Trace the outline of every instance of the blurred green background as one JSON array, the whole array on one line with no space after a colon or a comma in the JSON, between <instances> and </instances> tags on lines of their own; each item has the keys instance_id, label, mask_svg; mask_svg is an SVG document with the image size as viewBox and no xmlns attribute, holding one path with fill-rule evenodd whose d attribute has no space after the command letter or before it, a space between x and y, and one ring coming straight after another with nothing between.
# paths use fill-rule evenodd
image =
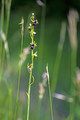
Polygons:
<instances>
[{"instance_id":1,"label":"blurred green background","mask_svg":"<svg viewBox=\"0 0 80 120\"><path fill-rule=\"evenodd\" d=\"M37 120L36 116L37 112L36 111L37 107L38 93L38 85L39 83L42 79L42 75L45 70L46 65L48 62L49 67L50 79L52 83L51 85L54 84L53 81L54 76L53 75L53 70L55 59L56 56L58 43L60 39L60 36L61 24L64 20L67 24L67 15L70 8L72 8L77 9L79 13L80 11L80 1L78 0L47 0L46 3L46 9L44 9L44 7L38 5L36 1L37 0L13 0L12 3L9 31L8 38L10 52L11 60L10 64L11 74L10 78L7 76L10 80L9 81L14 90L13 93L14 94L16 93L17 83L18 68L17 67L19 59L20 51L20 42L21 38L20 33L20 28L19 24L21 20L22 16L24 18L25 22L25 28L24 43L24 47L26 47L29 45L30 41L29 35L27 30L28 22L29 22L28 18L31 13L34 12L39 22L39 24L36 30L37 34L36 36L37 46L38 57L35 61L34 73L35 77L35 83L32 87L32 91L31 92L32 96L31 99L32 103L31 105L30 120L33 120L33 116L35 120ZM56 92L67 95L70 95L70 45L68 37L68 33L66 31L66 39L64 44L64 48L61 61L59 72L58 81L57 85ZM68 115L69 111L69 103L54 99L55 119L53 120L64 120L64 117ZM21 91L25 91L27 88L28 80L28 76L27 65L29 61L30 58L28 57L22 68L21 83ZM48 102L49 104L48 96L47 98L48 91L47 91L42 104L41 113L41 120L50 120L49 107ZM0 87L2 86L3 93L2 94L2 90L0 94L4 97L2 97L2 102L0 105L0 111L3 109L4 112L6 109L4 111L3 104L7 109L7 105L8 99L6 103L5 101L7 94L4 90L5 89L7 89L5 84L3 82ZM79 34L80 28L80 22L78 22L78 50L77 65L79 68L80 64L80 49L79 45L80 41L80 32ZM19 112L25 116L26 113L23 110ZM7 119L3 117L5 119L3 120L7 120ZM24 119L25 120L25 117L23 117Z\"/></svg>"}]
</instances>

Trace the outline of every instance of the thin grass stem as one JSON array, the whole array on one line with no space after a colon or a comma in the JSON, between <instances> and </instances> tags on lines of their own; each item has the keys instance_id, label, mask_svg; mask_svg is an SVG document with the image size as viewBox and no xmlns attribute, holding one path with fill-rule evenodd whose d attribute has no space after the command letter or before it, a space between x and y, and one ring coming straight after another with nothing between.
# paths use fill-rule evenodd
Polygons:
<instances>
[{"instance_id":1,"label":"thin grass stem","mask_svg":"<svg viewBox=\"0 0 80 120\"><path fill-rule=\"evenodd\" d=\"M20 89L20 85L21 77L21 73L22 65L17 66L19 67L18 70L18 84L17 88L18 86L17 91L16 104L15 112L14 119L15 120L17 116L17 114L19 107L18 109L19 105L19 101ZM20 24L21 26L21 41L20 54L22 54L23 47L24 33L24 20L23 17Z\"/></svg>"},{"instance_id":2,"label":"thin grass stem","mask_svg":"<svg viewBox=\"0 0 80 120\"><path fill-rule=\"evenodd\" d=\"M27 120L29 120L30 108L30 100L31 88L32 75L33 71L34 62L33 49L31 52L31 60L32 68L30 72L29 80L28 87L28 101L27 105L28 103L27 110ZM34 36L33 34L31 43L34 43ZM33 30L34 32L34 27Z\"/></svg>"},{"instance_id":3,"label":"thin grass stem","mask_svg":"<svg viewBox=\"0 0 80 120\"><path fill-rule=\"evenodd\" d=\"M49 95L50 107L51 116L51 120L53 120L53 109L52 98L51 91L50 82L49 73L48 66L47 64L46 69L48 77L48 83Z\"/></svg>"},{"instance_id":4,"label":"thin grass stem","mask_svg":"<svg viewBox=\"0 0 80 120\"><path fill-rule=\"evenodd\" d=\"M1 41L1 48L0 61L1 70L0 74L1 72L0 77L0 82L2 79L2 75L3 71L2 73L3 69L3 41ZM1 31L5 30L4 29L4 0L2 0L1 15Z\"/></svg>"},{"instance_id":5,"label":"thin grass stem","mask_svg":"<svg viewBox=\"0 0 80 120\"><path fill-rule=\"evenodd\" d=\"M60 41L58 45L58 48L56 57L53 71L53 79L51 92L52 90L54 94L56 87L58 79L58 76L60 64L63 50L64 43L65 39L66 31L66 23L64 22L62 22L60 34Z\"/></svg>"},{"instance_id":6,"label":"thin grass stem","mask_svg":"<svg viewBox=\"0 0 80 120\"><path fill-rule=\"evenodd\" d=\"M76 80L76 75L77 61L77 42L78 44L77 39L77 23L79 19L79 16L77 11L75 10L71 10L69 11L68 20L69 26L68 30L69 34L69 38L71 47L71 61L70 59L71 63L71 95L72 95L74 99L73 101L74 102L70 104L70 117L69 115L70 120L74 120L75 118L75 108L74 110L75 106L75 103L76 105L75 100L75 96L74 98L75 95L74 81Z\"/></svg>"}]
</instances>

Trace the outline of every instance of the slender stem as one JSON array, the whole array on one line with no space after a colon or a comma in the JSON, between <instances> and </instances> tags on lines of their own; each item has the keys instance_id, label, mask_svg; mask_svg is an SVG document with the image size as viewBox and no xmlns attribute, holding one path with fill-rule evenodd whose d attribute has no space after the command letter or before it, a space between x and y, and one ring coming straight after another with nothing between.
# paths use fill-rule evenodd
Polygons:
<instances>
[{"instance_id":1,"label":"slender stem","mask_svg":"<svg viewBox=\"0 0 80 120\"><path fill-rule=\"evenodd\" d=\"M28 29L29 27L29 32L31 40L31 45L30 43L31 47L30 45L31 53L31 63L28 67L29 73L29 77L28 88L28 92L26 92L28 97L27 101L28 99L27 104L27 120L29 120L30 114L30 105L31 91L31 86L33 82L32 83L32 78L34 80L33 72L34 64L34 57L36 57L36 54L34 53L34 49L36 46L35 39L34 41L34 37L35 33L34 35L35 31L35 26L38 24L36 23L35 25L35 17L34 13L32 13L32 16L30 18L30 23ZM36 21L37 23L37 19Z\"/></svg>"},{"instance_id":2,"label":"slender stem","mask_svg":"<svg viewBox=\"0 0 80 120\"><path fill-rule=\"evenodd\" d=\"M51 92L50 81L48 68L48 64L46 68L48 77L48 83L49 95L50 106L51 116L51 120L53 120L53 111L52 98Z\"/></svg>"},{"instance_id":3,"label":"slender stem","mask_svg":"<svg viewBox=\"0 0 80 120\"><path fill-rule=\"evenodd\" d=\"M10 87L7 81L5 81L6 86L8 91L8 103L9 101L8 107L9 105L8 118L10 120L12 120L12 90L13 92L12 87L11 85Z\"/></svg>"},{"instance_id":4,"label":"slender stem","mask_svg":"<svg viewBox=\"0 0 80 120\"><path fill-rule=\"evenodd\" d=\"M7 38L9 26L10 14L11 4L12 0L9 0L9 4L7 0L6 7L7 12L6 10L7 14L6 12L7 15L7 17L6 24L7 22L6 27L6 32L5 30L6 38Z\"/></svg>"},{"instance_id":5,"label":"slender stem","mask_svg":"<svg viewBox=\"0 0 80 120\"><path fill-rule=\"evenodd\" d=\"M1 31L3 35L4 34L5 35L5 39L1 41L4 42L4 48L3 48L3 43L1 43L1 48L2 50L1 50L1 58L2 58L1 63L2 64L1 80L3 75L3 68L4 68L4 64L2 64L2 61L4 63L5 60L5 50L6 50L6 56L7 56L7 63L9 62L9 59L10 57L9 57L9 47L8 47L8 42L7 42L7 34L8 34L9 20L10 19L10 8L11 8L11 0L9 1L9 3L7 2L6 6L5 6L5 1L4 0L2 0L2 12L1 12L1 30L3 30ZM6 27L4 32L4 7L6 7L8 10L6 10L6 16L7 16L7 20L6 20ZM5 49L5 50L4 50Z\"/></svg>"},{"instance_id":6,"label":"slender stem","mask_svg":"<svg viewBox=\"0 0 80 120\"><path fill-rule=\"evenodd\" d=\"M43 59L44 55L44 47L45 41L44 43L45 39L45 23L46 19L45 21L46 17L46 0L44 0L44 2L45 6L42 6L41 19L40 33L40 36L39 47L40 45L39 49L39 53L38 57L39 59L38 66L38 70L39 72L38 73L40 74L42 70L40 66L42 66L43 61L44 57ZM40 67L40 68L39 69L39 67ZM39 76L39 75L38 74L38 76Z\"/></svg>"},{"instance_id":7,"label":"slender stem","mask_svg":"<svg viewBox=\"0 0 80 120\"><path fill-rule=\"evenodd\" d=\"M33 72L34 60L34 55L33 57L34 51L32 48L31 55L31 62L32 66L29 77L28 90L28 99L27 106L28 104L27 109L27 120L29 120L30 108L30 100L31 88L31 82L32 78L33 74L32 76ZM31 43L34 43L34 27L33 25L31 32L32 30L31 37Z\"/></svg>"},{"instance_id":8,"label":"slender stem","mask_svg":"<svg viewBox=\"0 0 80 120\"><path fill-rule=\"evenodd\" d=\"M8 93L9 91L9 120L12 120L12 88L9 88Z\"/></svg>"},{"instance_id":9,"label":"slender stem","mask_svg":"<svg viewBox=\"0 0 80 120\"><path fill-rule=\"evenodd\" d=\"M65 40L66 32L66 23L64 22L62 22L60 34L60 41L59 41L57 53L54 66L53 73L53 78L54 76L52 83L52 90L54 94L56 87L56 85L58 80L58 76L60 64L63 50Z\"/></svg>"},{"instance_id":10,"label":"slender stem","mask_svg":"<svg viewBox=\"0 0 80 120\"><path fill-rule=\"evenodd\" d=\"M17 91L16 104L15 111L14 120L16 119L18 111L19 100L20 88L20 84L21 72L21 67L19 67L18 76L18 87Z\"/></svg>"},{"instance_id":11,"label":"slender stem","mask_svg":"<svg viewBox=\"0 0 80 120\"><path fill-rule=\"evenodd\" d=\"M11 4L12 0L10 0L8 4L8 1L6 6L7 10L7 14L6 12L7 15L6 26L5 36L6 34L6 42L7 40L8 34L9 24L10 18L10 14ZM7 43L7 47L8 45L6 53L8 62L10 59L9 49L8 42Z\"/></svg>"},{"instance_id":12,"label":"slender stem","mask_svg":"<svg viewBox=\"0 0 80 120\"><path fill-rule=\"evenodd\" d=\"M16 102L16 106L15 111L14 120L16 119L18 110L19 108L18 109L19 105L19 101L20 89L20 85L21 77L21 73L22 65L19 65L18 74L18 84L17 93ZM20 50L21 52L20 53L22 54L23 47L24 33L24 19L22 17L22 20L20 24L21 24L21 46Z\"/></svg>"},{"instance_id":13,"label":"slender stem","mask_svg":"<svg viewBox=\"0 0 80 120\"><path fill-rule=\"evenodd\" d=\"M1 15L1 30L3 30L4 24L4 0L2 0L2 4Z\"/></svg>"},{"instance_id":14,"label":"slender stem","mask_svg":"<svg viewBox=\"0 0 80 120\"><path fill-rule=\"evenodd\" d=\"M31 86L31 82L33 69L33 65L34 61L33 60L34 60L33 53L33 49L31 53L32 58L31 62L32 61L32 68L30 72L29 81L28 87L29 85L28 90L28 101L27 114L27 120L29 120L30 108L30 96ZM33 38L32 41L33 43Z\"/></svg>"},{"instance_id":15,"label":"slender stem","mask_svg":"<svg viewBox=\"0 0 80 120\"><path fill-rule=\"evenodd\" d=\"M7 2L7 5L5 5L5 0L2 0L2 9L1 9L1 34L2 34L2 36L4 36L5 37L5 40L2 38L2 41L1 41L1 61L0 61L0 65L1 65L1 76L0 77L1 77L1 81L3 79L3 74L4 74L4 65L5 65L5 47L9 47L7 46L9 44L7 43L7 34L8 34L9 19L10 19L10 8L11 8L11 6L7 6L9 4L11 5L11 0L9 2ZM9 111L8 112L10 112L8 113L9 114L9 117L10 119L13 119L11 118L13 116L11 115L11 110L13 109L11 108L12 107L12 95L11 92L8 90L8 97L9 97L9 101L11 102L9 103ZM5 9L3 9L7 7L9 9L9 11L6 10L6 13L9 13L9 14L6 14L6 17L9 18L6 20L6 27L4 26L5 25L4 23L4 14L5 14L5 12L4 12ZM7 56L7 62L9 62L9 50L8 51L6 51L6 56ZM5 27L5 30L4 30L4 27ZM5 31L7 31L5 32ZM8 66L7 67L8 68ZM3 34L4 34L4 35ZM8 48L7 49L8 49ZM9 64L8 64L9 65ZM9 88L8 88L9 89Z\"/></svg>"},{"instance_id":16,"label":"slender stem","mask_svg":"<svg viewBox=\"0 0 80 120\"><path fill-rule=\"evenodd\" d=\"M1 70L1 74L0 78L2 81L3 68L3 62L4 64L3 57L3 41L1 41L1 48L0 61ZM2 0L2 4L1 13L1 31L3 31L4 27L4 0Z\"/></svg>"},{"instance_id":17,"label":"slender stem","mask_svg":"<svg viewBox=\"0 0 80 120\"><path fill-rule=\"evenodd\" d=\"M3 78L4 70L4 68L5 56L5 52L3 47L3 43L2 45L2 53L1 66L1 70L2 68L1 73L1 77L0 75L2 81Z\"/></svg>"},{"instance_id":18,"label":"slender stem","mask_svg":"<svg viewBox=\"0 0 80 120\"><path fill-rule=\"evenodd\" d=\"M75 48L73 49L72 47L71 52L71 80L72 82L71 87L71 91L72 95L74 98L73 104L72 102L70 105L70 120L74 120L74 115L75 111L74 107L75 109L75 100L74 93L75 95L74 90L74 84L73 86L74 81L76 78L76 66L77 52L77 48Z\"/></svg>"},{"instance_id":19,"label":"slender stem","mask_svg":"<svg viewBox=\"0 0 80 120\"><path fill-rule=\"evenodd\" d=\"M30 108L30 97L31 85L30 86L32 76L32 72L31 70L29 79L29 83L28 86L29 84L28 93L28 101L27 114L27 120L29 120Z\"/></svg>"},{"instance_id":20,"label":"slender stem","mask_svg":"<svg viewBox=\"0 0 80 120\"><path fill-rule=\"evenodd\" d=\"M69 38L71 47L71 91L70 91L74 99L73 103L71 104L70 105L70 117L69 115L70 120L74 120L75 118L75 108L74 110L75 106L75 103L76 105L75 100L75 93L74 82L76 79L76 74L77 60L77 48L78 44L77 39L77 24L79 17L78 12L76 10L72 10L69 12L68 19L69 29L68 30L69 34Z\"/></svg>"}]
</instances>

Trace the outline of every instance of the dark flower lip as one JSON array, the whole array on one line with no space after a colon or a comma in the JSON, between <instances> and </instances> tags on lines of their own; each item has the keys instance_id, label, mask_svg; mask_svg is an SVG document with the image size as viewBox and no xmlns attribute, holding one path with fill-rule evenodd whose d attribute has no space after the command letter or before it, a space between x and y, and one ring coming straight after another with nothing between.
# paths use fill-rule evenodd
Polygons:
<instances>
[{"instance_id":1,"label":"dark flower lip","mask_svg":"<svg viewBox=\"0 0 80 120\"><path fill-rule=\"evenodd\" d=\"M30 43L30 49L33 50L35 46L34 43Z\"/></svg>"},{"instance_id":2,"label":"dark flower lip","mask_svg":"<svg viewBox=\"0 0 80 120\"><path fill-rule=\"evenodd\" d=\"M34 18L35 19L31 20L31 22L28 27L29 33L31 30L33 26L34 28L35 29L38 23L38 20ZM37 32L34 32L34 36L36 33Z\"/></svg>"},{"instance_id":3,"label":"dark flower lip","mask_svg":"<svg viewBox=\"0 0 80 120\"><path fill-rule=\"evenodd\" d=\"M35 19L33 23L33 26L36 26L38 23L37 19Z\"/></svg>"}]
</instances>

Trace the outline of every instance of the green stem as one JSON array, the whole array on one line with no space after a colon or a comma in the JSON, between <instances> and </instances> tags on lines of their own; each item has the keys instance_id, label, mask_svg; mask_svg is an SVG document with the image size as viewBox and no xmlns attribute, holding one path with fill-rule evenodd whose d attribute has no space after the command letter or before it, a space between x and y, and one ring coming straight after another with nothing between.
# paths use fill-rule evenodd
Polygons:
<instances>
[{"instance_id":1,"label":"green stem","mask_svg":"<svg viewBox=\"0 0 80 120\"><path fill-rule=\"evenodd\" d=\"M76 78L76 67L77 53L77 48L72 48L71 51L71 92L73 97L75 93L74 92L74 84L73 86L74 81ZM75 108L74 110L75 106L75 97L73 103L70 104L70 120L74 120Z\"/></svg>"},{"instance_id":2,"label":"green stem","mask_svg":"<svg viewBox=\"0 0 80 120\"><path fill-rule=\"evenodd\" d=\"M8 47L7 46L6 54L7 58L7 62L9 62L10 58L9 49L7 38L8 38L8 33L9 27L10 15L11 4L12 0L10 0L8 4L8 1L6 7L7 14L6 12L7 17L6 22L6 29L5 33L6 37L6 41L4 42L6 42Z\"/></svg>"},{"instance_id":3,"label":"green stem","mask_svg":"<svg viewBox=\"0 0 80 120\"><path fill-rule=\"evenodd\" d=\"M31 54L31 61L32 67L30 73L28 86L28 100L27 105L28 103L27 110L27 120L29 120L30 108L30 101L31 89L31 83L33 71L34 61L34 55L33 57L34 51L32 49ZM34 34L33 33L32 34L31 41L32 39L31 43L34 43ZM34 28L33 26L32 32L33 32L34 32Z\"/></svg>"},{"instance_id":4,"label":"green stem","mask_svg":"<svg viewBox=\"0 0 80 120\"><path fill-rule=\"evenodd\" d=\"M28 93L28 101L27 114L27 120L29 120L30 108L30 97L31 85L30 86L32 76L32 72L30 72L29 82L28 86L29 84Z\"/></svg>"},{"instance_id":5,"label":"green stem","mask_svg":"<svg viewBox=\"0 0 80 120\"><path fill-rule=\"evenodd\" d=\"M4 69L5 57L5 52L3 47L2 50L2 59L1 66L2 70L1 71L1 80L3 80Z\"/></svg>"},{"instance_id":6,"label":"green stem","mask_svg":"<svg viewBox=\"0 0 80 120\"><path fill-rule=\"evenodd\" d=\"M49 95L50 106L51 116L51 120L53 120L53 109L52 100L51 89L50 84L50 80L49 76L48 65L46 68L48 76L48 83Z\"/></svg>"},{"instance_id":7,"label":"green stem","mask_svg":"<svg viewBox=\"0 0 80 120\"><path fill-rule=\"evenodd\" d=\"M53 78L54 76L52 83L52 90L54 94L56 87L58 79L58 76L60 64L63 50L64 43L65 39L66 31L66 24L67 23L63 22L62 23L60 34L60 41L59 41L57 53L54 66L53 73Z\"/></svg>"},{"instance_id":8,"label":"green stem","mask_svg":"<svg viewBox=\"0 0 80 120\"><path fill-rule=\"evenodd\" d=\"M21 73L22 65L20 65L18 71L18 84L17 93L16 102L16 106L15 111L14 120L16 119L18 110L19 108L18 109L19 105L19 101L20 89L20 85L21 77ZM21 50L20 54L22 54L23 46L24 34L24 22L20 24L22 25L21 28L22 26L21 31L21 47L20 50L21 48L20 52ZM23 21L23 18L22 19Z\"/></svg>"},{"instance_id":9,"label":"green stem","mask_svg":"<svg viewBox=\"0 0 80 120\"><path fill-rule=\"evenodd\" d=\"M2 4L1 15L1 30L3 30L4 24L4 0L2 0Z\"/></svg>"},{"instance_id":10,"label":"green stem","mask_svg":"<svg viewBox=\"0 0 80 120\"><path fill-rule=\"evenodd\" d=\"M40 45L39 49L39 53L38 57L39 59L38 66L37 70L38 68L38 73L40 74L42 70L40 66L42 65L43 61L44 57L43 59L44 54L44 50L45 40L44 42L45 38L45 26L46 12L46 0L44 0L45 6L42 6L41 18L41 22L40 33L40 38L39 47ZM38 76L39 76L39 75L38 74Z\"/></svg>"},{"instance_id":11,"label":"green stem","mask_svg":"<svg viewBox=\"0 0 80 120\"><path fill-rule=\"evenodd\" d=\"M8 2L6 6L5 5L5 1L3 0L2 1L2 5L1 18L1 23L2 35L4 32L4 7L7 7L6 8L9 10L5 12L7 12L6 16L7 16L6 24L5 35L6 39L1 42L5 41L4 42L4 46L8 46L7 47L6 53L7 59L8 66L9 65L8 61L9 63L9 57L10 59L9 55L9 51L7 39L8 30L9 24L10 15L11 1L11 0L10 1L9 3ZM1 79L2 79L3 74L4 64L3 64L5 60L5 51L3 47L3 43L1 43L1 59L2 57L1 62L2 66ZM7 5L9 4L9 6ZM3 62L3 63L2 64L2 62Z\"/></svg>"},{"instance_id":12,"label":"green stem","mask_svg":"<svg viewBox=\"0 0 80 120\"><path fill-rule=\"evenodd\" d=\"M9 92L9 120L12 120L12 88L10 88L8 92Z\"/></svg>"},{"instance_id":13,"label":"green stem","mask_svg":"<svg viewBox=\"0 0 80 120\"><path fill-rule=\"evenodd\" d=\"M11 4L12 0L10 0L9 3L7 1L6 10L7 10L6 13L7 17L6 22L6 32L5 30L6 38L7 38L9 26L10 14Z\"/></svg>"},{"instance_id":14,"label":"green stem","mask_svg":"<svg viewBox=\"0 0 80 120\"><path fill-rule=\"evenodd\" d=\"M20 84L21 72L21 67L19 67L18 80L18 87L17 91L16 104L15 111L14 120L16 119L18 111L19 104L19 100L20 90Z\"/></svg>"},{"instance_id":15,"label":"green stem","mask_svg":"<svg viewBox=\"0 0 80 120\"><path fill-rule=\"evenodd\" d=\"M1 48L0 61L1 70L0 74L1 72L0 80L2 80L3 67L3 62L4 64L3 59L3 41L1 41ZM3 33L4 25L4 0L2 0L2 4L1 13L1 30Z\"/></svg>"},{"instance_id":16,"label":"green stem","mask_svg":"<svg viewBox=\"0 0 80 120\"><path fill-rule=\"evenodd\" d=\"M33 49L31 53L32 58L31 62L32 60L32 68L30 72L29 81L28 87L29 85L28 90L28 101L27 114L27 120L29 120L30 108L30 97L31 91L30 93L31 89L31 82L33 69L33 61L34 63L33 58L34 60L33 55ZM32 38L32 42L33 44L33 40Z\"/></svg>"}]
</instances>

